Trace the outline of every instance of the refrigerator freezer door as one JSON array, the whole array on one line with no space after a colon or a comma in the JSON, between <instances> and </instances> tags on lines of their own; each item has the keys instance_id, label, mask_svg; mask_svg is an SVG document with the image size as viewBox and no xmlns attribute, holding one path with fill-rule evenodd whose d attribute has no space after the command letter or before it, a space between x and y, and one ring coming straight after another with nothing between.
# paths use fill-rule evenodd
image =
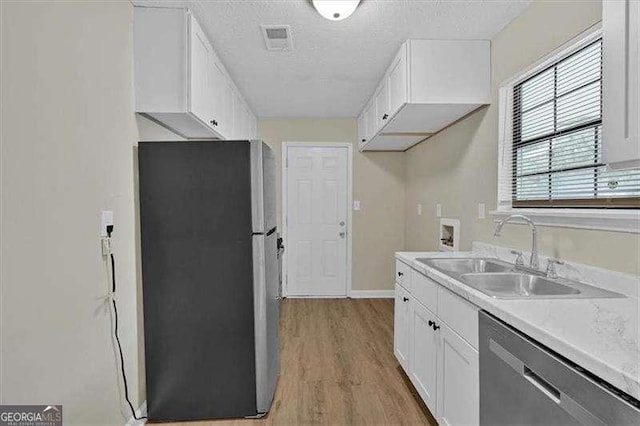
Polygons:
<instances>
[{"instance_id":1,"label":"refrigerator freezer door","mask_svg":"<svg viewBox=\"0 0 640 426\"><path fill-rule=\"evenodd\" d=\"M278 331L280 306L277 249L277 232L266 235L254 235L253 240L254 286L254 305L256 353L256 392L257 412L262 413L268 412L273 399L279 371L279 338Z\"/></svg>"},{"instance_id":2,"label":"refrigerator freezer door","mask_svg":"<svg viewBox=\"0 0 640 426\"><path fill-rule=\"evenodd\" d=\"M249 145L223 142L180 141L176 142L141 142L138 147L146 373L148 413L149 420L169 421L251 416L257 413L256 407L254 309L252 255Z\"/></svg>"},{"instance_id":3,"label":"refrigerator freezer door","mask_svg":"<svg viewBox=\"0 0 640 426\"><path fill-rule=\"evenodd\" d=\"M252 197L252 221L254 233L266 233L276 227L276 172L275 155L272 149L262 141L255 140L251 142L251 175Z\"/></svg>"}]
</instances>

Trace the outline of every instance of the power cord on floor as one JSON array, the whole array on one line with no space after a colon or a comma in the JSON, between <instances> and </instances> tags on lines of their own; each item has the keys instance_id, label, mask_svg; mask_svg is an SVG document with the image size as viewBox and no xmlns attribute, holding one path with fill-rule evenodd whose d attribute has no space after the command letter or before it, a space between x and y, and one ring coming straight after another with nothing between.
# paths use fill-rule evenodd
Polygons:
<instances>
[{"instance_id":1,"label":"power cord on floor","mask_svg":"<svg viewBox=\"0 0 640 426\"><path fill-rule=\"evenodd\" d=\"M120 364L124 387L125 398L131 410L133 418L136 420L148 419L146 416L137 416L132 403L129 398L127 378L124 365L125 363L122 348L118 334L118 312L115 298L116 290L116 281L115 260L114 255L110 248L110 244L109 245L109 252L111 264L112 290L112 299L111 297L114 313L114 333L119 352L120 360ZM114 226L110 225L107 228L107 235L110 242L111 234Z\"/></svg>"}]
</instances>

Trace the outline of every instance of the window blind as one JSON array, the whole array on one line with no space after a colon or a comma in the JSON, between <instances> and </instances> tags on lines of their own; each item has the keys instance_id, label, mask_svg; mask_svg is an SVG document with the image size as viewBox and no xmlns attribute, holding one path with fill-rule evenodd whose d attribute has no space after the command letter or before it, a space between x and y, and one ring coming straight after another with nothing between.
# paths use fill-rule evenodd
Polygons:
<instances>
[{"instance_id":1,"label":"window blind","mask_svg":"<svg viewBox=\"0 0 640 426\"><path fill-rule=\"evenodd\" d=\"M640 170L608 171L602 161L602 40L600 39L577 51L542 71L515 85L513 90L512 203L513 207L603 207L640 208Z\"/></svg>"}]
</instances>

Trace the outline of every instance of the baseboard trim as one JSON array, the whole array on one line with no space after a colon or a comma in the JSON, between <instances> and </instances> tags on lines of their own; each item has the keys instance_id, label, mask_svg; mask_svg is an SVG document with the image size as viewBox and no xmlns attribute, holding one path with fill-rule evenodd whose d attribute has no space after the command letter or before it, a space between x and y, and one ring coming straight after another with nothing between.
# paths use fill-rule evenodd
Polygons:
<instances>
[{"instance_id":1,"label":"baseboard trim","mask_svg":"<svg viewBox=\"0 0 640 426\"><path fill-rule=\"evenodd\" d=\"M285 298L294 299L334 299L347 298L347 296L343 295L287 295L283 297Z\"/></svg>"},{"instance_id":2,"label":"baseboard trim","mask_svg":"<svg viewBox=\"0 0 640 426\"><path fill-rule=\"evenodd\" d=\"M394 298L394 290L351 290L350 295L351 298Z\"/></svg>"},{"instance_id":3,"label":"baseboard trim","mask_svg":"<svg viewBox=\"0 0 640 426\"><path fill-rule=\"evenodd\" d=\"M140 418L141 417L146 417L147 415L147 404L146 400L145 400L136 411L136 417ZM137 426L145 424L148 420L145 418L140 420L136 420L132 415L127 422L125 426Z\"/></svg>"}]
</instances>

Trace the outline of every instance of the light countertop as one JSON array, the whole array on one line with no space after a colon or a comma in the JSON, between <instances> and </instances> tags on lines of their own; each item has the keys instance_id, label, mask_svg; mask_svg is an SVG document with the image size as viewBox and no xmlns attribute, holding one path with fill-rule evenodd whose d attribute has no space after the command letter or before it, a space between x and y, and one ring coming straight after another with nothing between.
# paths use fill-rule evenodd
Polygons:
<instances>
[{"instance_id":1,"label":"light countertop","mask_svg":"<svg viewBox=\"0 0 640 426\"><path fill-rule=\"evenodd\" d=\"M499 257L476 252L443 253L439 252L397 252L396 258L414 268L480 308L485 310L507 323L635 398L640 400L640 352L639 345L640 325L639 316L640 308L638 298L633 296L615 299L558 299L512 300L492 298L415 260L430 257ZM615 286L609 281L605 288L615 290ZM630 280L632 285L636 277L627 276ZM612 273L615 278L621 274ZM600 280L604 274L600 271Z\"/></svg>"}]
</instances>

